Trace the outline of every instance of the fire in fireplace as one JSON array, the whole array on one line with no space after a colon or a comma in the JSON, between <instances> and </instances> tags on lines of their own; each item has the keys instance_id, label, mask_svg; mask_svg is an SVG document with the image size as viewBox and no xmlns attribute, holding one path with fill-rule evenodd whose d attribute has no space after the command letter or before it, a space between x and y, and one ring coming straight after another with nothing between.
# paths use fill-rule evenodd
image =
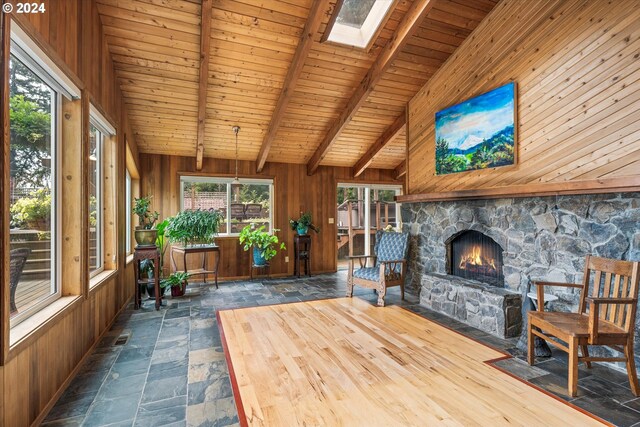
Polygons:
<instances>
[{"instance_id":1,"label":"fire in fireplace","mask_svg":"<svg viewBox=\"0 0 640 427\"><path fill-rule=\"evenodd\" d=\"M504 279L502 271L503 261L502 248L491 238L475 230L467 230L452 238L448 245L448 273L460 277L476 280L496 286L504 287Z\"/></svg>"}]
</instances>

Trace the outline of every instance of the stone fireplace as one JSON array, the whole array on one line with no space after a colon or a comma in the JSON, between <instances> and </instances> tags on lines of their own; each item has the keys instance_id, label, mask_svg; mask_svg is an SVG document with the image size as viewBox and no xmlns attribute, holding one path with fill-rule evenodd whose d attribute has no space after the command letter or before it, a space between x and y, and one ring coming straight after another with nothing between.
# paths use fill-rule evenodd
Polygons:
<instances>
[{"instance_id":1,"label":"stone fireplace","mask_svg":"<svg viewBox=\"0 0 640 427\"><path fill-rule=\"evenodd\" d=\"M604 194L408 203L402 205L403 226L411 235L406 288L420 296L421 304L497 336L516 336L525 329L526 313L530 308L525 294L531 282L537 280L576 283L581 283L585 256L589 254L611 258L640 260L640 193ZM480 244L480 253L474 253L473 246L465 261L463 274L459 274L460 258L456 242L467 238L470 231L482 234L501 249L488 253ZM578 295L571 290L559 288L552 291L560 298L549 308L567 311L576 309ZM493 259L499 273L498 286L486 277L487 268L477 268L478 256L483 265ZM464 276L470 270L481 270L484 277L471 278ZM502 250L501 273L498 254Z\"/></svg>"},{"instance_id":2,"label":"stone fireplace","mask_svg":"<svg viewBox=\"0 0 640 427\"><path fill-rule=\"evenodd\" d=\"M504 279L502 270L503 262L503 249L494 240L478 231L472 230L466 230L452 236L446 243L447 251L447 273L449 274L467 279L476 280L487 284L500 287L504 287Z\"/></svg>"}]
</instances>

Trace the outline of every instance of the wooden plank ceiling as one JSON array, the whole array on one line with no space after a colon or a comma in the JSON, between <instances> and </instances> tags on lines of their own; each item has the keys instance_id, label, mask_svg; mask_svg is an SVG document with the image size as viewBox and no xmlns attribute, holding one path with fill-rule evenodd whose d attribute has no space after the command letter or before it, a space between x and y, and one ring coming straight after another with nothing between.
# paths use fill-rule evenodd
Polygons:
<instances>
[{"instance_id":1,"label":"wooden plank ceiling","mask_svg":"<svg viewBox=\"0 0 640 427\"><path fill-rule=\"evenodd\" d=\"M201 0L96 0L140 152L179 155L196 157L198 138L198 109L200 93L206 93L203 145L204 157L230 159L236 157L232 125L239 125L239 159L256 161L284 85L290 90L266 158L267 162L308 163L333 125L343 112L357 88L414 4L411 0L399 0L369 51L321 41L335 5L335 0L215 0L203 2L212 5L210 26L209 55L206 91L199 90L201 50ZM498 0L431 0L426 18L404 46L322 158L321 165L354 166L404 111L406 103L410 100L493 8ZM285 81L314 1L321 3L323 17L310 46L297 56L302 62L291 87ZM405 133L404 128L368 162L369 167L395 169L405 160Z\"/></svg>"}]
</instances>

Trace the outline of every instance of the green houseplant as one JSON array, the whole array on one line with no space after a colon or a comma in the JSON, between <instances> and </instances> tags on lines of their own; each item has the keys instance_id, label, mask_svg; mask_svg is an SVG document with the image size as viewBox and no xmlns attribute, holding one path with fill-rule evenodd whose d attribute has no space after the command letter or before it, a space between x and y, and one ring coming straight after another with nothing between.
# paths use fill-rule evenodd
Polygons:
<instances>
[{"instance_id":1,"label":"green houseplant","mask_svg":"<svg viewBox=\"0 0 640 427\"><path fill-rule=\"evenodd\" d=\"M221 212L215 210L186 210L178 213L165 228L165 236L169 238L172 242L178 242L185 246L199 244L212 244L217 236L222 218Z\"/></svg>"},{"instance_id":2,"label":"green houseplant","mask_svg":"<svg viewBox=\"0 0 640 427\"><path fill-rule=\"evenodd\" d=\"M251 225L248 225L242 229L239 238L240 243L244 245L243 249L246 251L253 247L253 261L255 266L263 266L267 264L269 260L273 258L277 254L278 246L281 251L286 249L284 242L280 243L278 238L275 234L271 234L265 231L265 225L256 228ZM280 230L274 229L274 233Z\"/></svg>"},{"instance_id":3,"label":"green houseplant","mask_svg":"<svg viewBox=\"0 0 640 427\"><path fill-rule=\"evenodd\" d=\"M158 219L159 215L157 211L151 212L150 208L151 204L151 196L142 197L134 199L135 203L134 204L133 212L139 219L139 224L136 228L134 235L136 242L141 246L153 246L156 244L157 234L157 230L153 229L154 224Z\"/></svg>"},{"instance_id":4,"label":"green houseplant","mask_svg":"<svg viewBox=\"0 0 640 427\"><path fill-rule=\"evenodd\" d=\"M291 219L289 221L291 229L297 231L297 235L307 235L309 228L317 233L320 231L320 228L316 226L312 223L312 217L311 212L303 212L297 220Z\"/></svg>"},{"instance_id":5,"label":"green houseplant","mask_svg":"<svg viewBox=\"0 0 640 427\"><path fill-rule=\"evenodd\" d=\"M161 280L161 287L163 288L170 287L172 297L179 297L185 294L186 287L188 284L189 273L182 271L184 272L175 272L165 279Z\"/></svg>"}]
</instances>

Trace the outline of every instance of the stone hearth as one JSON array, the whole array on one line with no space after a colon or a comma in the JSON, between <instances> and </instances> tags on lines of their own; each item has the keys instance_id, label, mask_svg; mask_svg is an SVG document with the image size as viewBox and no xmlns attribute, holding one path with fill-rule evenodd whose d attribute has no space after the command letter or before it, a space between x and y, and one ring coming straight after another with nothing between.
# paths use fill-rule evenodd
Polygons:
<instances>
[{"instance_id":1,"label":"stone hearth","mask_svg":"<svg viewBox=\"0 0 640 427\"><path fill-rule=\"evenodd\" d=\"M433 294L433 286L447 286L429 276L433 274L447 275L447 251L445 242L452 236L464 230L477 230L490 237L503 248L504 288L522 296L523 310L527 312L526 293L531 281L540 280L577 283L582 281L585 255L589 254L619 259L640 260L640 193L619 193L586 195L452 201L446 202L405 203L401 207L404 227L411 235L406 288L415 293L425 292L425 282L429 293ZM560 299L550 305L552 309L567 311L576 309L579 296L570 289L559 288L552 290ZM640 340L636 339L636 355L640 357ZM458 291L457 298L461 298L467 293ZM462 303L456 299L455 306L460 307ZM433 307L448 315L444 310ZM453 316L462 320L461 316Z\"/></svg>"}]
</instances>

